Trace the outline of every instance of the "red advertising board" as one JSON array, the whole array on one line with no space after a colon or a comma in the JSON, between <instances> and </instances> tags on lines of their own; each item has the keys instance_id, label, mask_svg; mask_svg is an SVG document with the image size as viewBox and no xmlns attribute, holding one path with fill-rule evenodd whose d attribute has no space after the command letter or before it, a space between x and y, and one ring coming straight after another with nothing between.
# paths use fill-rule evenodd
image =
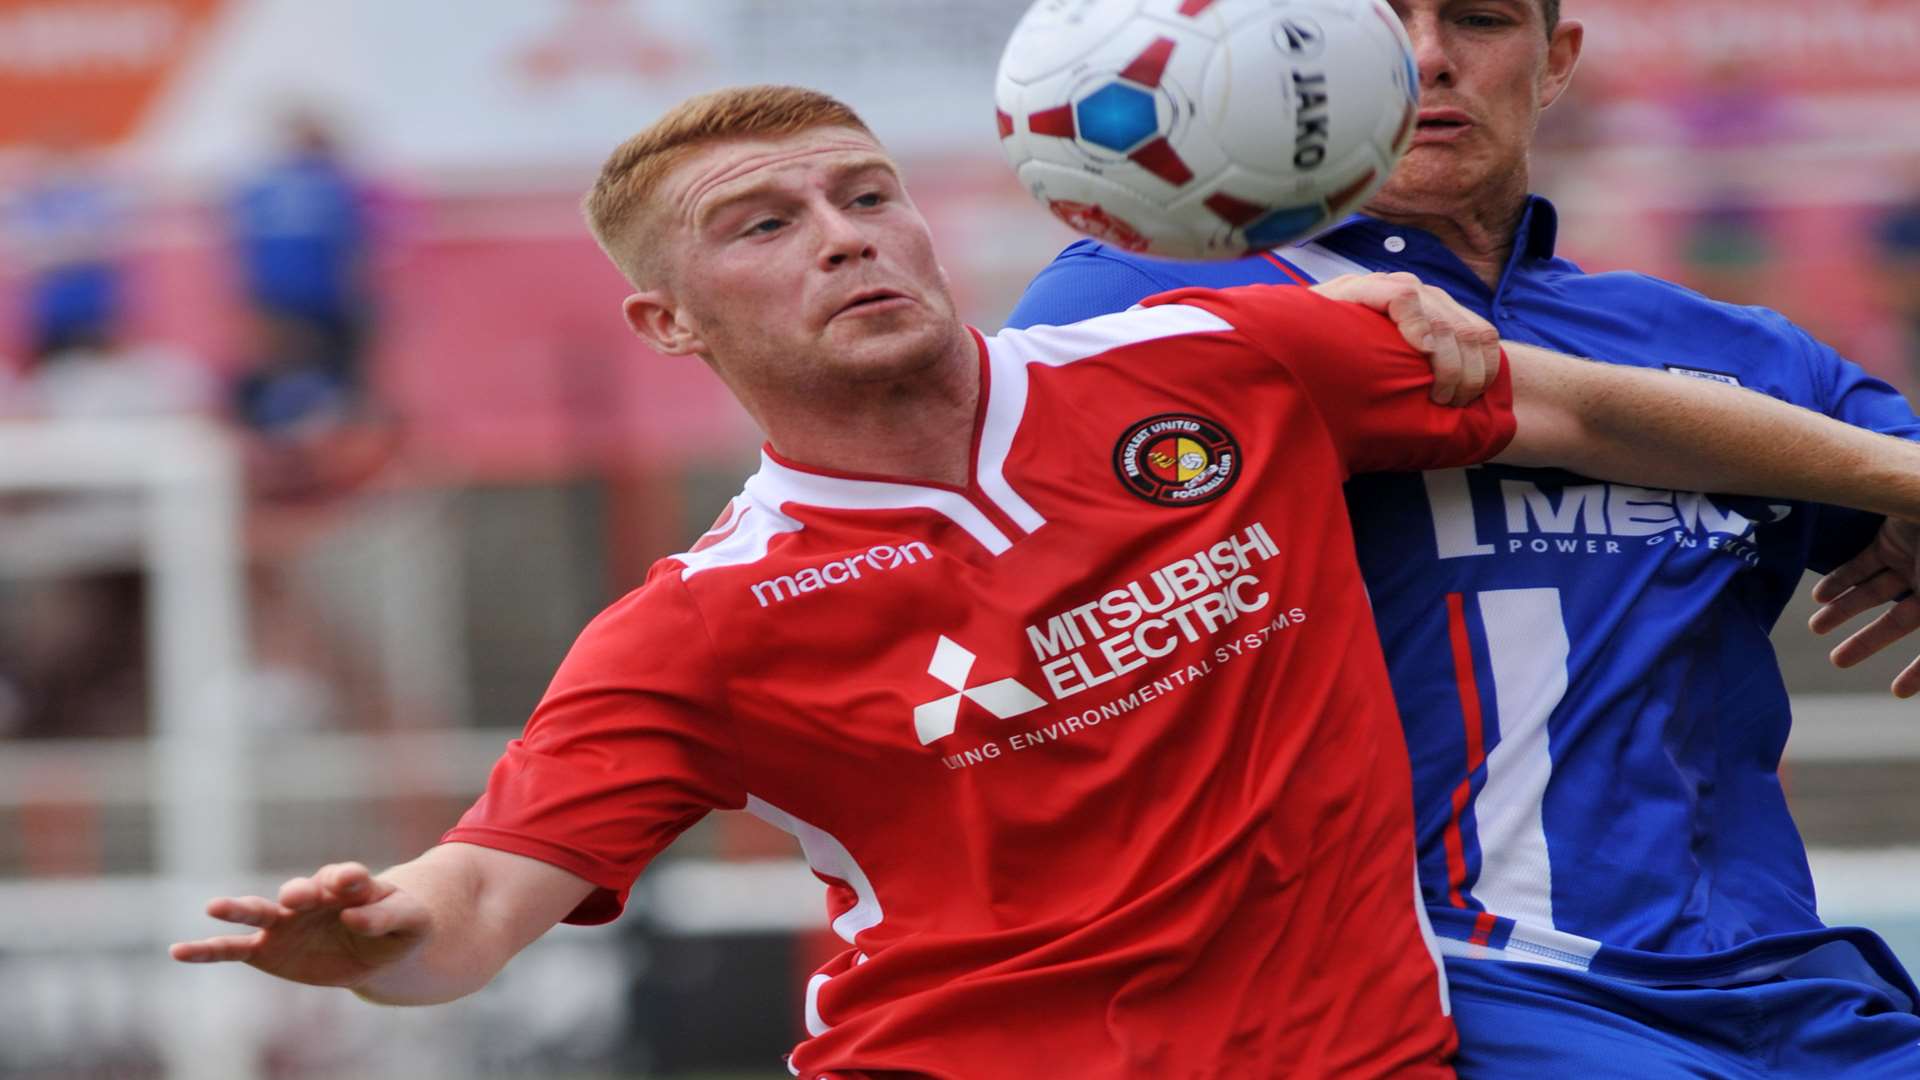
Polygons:
<instances>
[{"instance_id":1,"label":"red advertising board","mask_svg":"<svg viewBox=\"0 0 1920 1080\"><path fill-rule=\"evenodd\" d=\"M0 146L52 142L65 146L111 144L132 135L146 111L194 51L226 0L0 0Z\"/></svg>"},{"instance_id":2,"label":"red advertising board","mask_svg":"<svg viewBox=\"0 0 1920 1080\"><path fill-rule=\"evenodd\" d=\"M1563 0L1563 17L1581 20L1588 32L1580 78L1604 84L1609 93L1628 96L1663 96L1677 86L1696 82L1702 74L1731 66L1761 75L1772 89L1795 94L1836 94L1912 90L1920 85L1920 6L1914 0Z\"/></svg>"}]
</instances>

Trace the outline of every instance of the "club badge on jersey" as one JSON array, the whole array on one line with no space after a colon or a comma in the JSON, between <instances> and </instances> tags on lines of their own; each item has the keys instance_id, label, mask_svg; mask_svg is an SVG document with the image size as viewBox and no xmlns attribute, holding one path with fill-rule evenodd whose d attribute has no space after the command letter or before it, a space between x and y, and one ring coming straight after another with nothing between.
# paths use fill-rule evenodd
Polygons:
<instances>
[{"instance_id":1,"label":"club badge on jersey","mask_svg":"<svg viewBox=\"0 0 1920 1080\"><path fill-rule=\"evenodd\" d=\"M1130 426L1115 445L1114 462L1118 477L1130 492L1149 502L1168 507L1190 506L1208 502L1227 492L1239 475L1241 459L1238 443L1226 429L1214 421L1190 414L1169 413L1153 416Z\"/></svg>"}]
</instances>

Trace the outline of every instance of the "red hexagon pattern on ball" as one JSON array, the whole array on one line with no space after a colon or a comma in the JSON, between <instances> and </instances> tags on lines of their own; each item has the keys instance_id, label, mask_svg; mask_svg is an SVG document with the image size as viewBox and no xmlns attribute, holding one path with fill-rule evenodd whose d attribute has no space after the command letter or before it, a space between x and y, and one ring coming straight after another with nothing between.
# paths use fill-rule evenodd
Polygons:
<instances>
[{"instance_id":1,"label":"red hexagon pattern on ball","mask_svg":"<svg viewBox=\"0 0 1920 1080\"><path fill-rule=\"evenodd\" d=\"M1068 200L1054 199L1049 201L1049 209L1064 222L1077 231L1129 251L1142 252L1146 250L1147 238L1124 220L1108 212L1099 205Z\"/></svg>"}]
</instances>

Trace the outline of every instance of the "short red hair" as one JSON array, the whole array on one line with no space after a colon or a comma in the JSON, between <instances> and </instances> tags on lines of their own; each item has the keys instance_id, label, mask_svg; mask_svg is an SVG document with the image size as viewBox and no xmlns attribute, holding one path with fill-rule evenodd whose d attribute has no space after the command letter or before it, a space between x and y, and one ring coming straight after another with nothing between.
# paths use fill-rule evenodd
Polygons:
<instances>
[{"instance_id":1,"label":"short red hair","mask_svg":"<svg viewBox=\"0 0 1920 1080\"><path fill-rule=\"evenodd\" d=\"M660 182L679 164L706 145L729 139L778 138L821 127L846 127L871 136L871 131L851 107L821 92L796 86L756 85L721 89L687 99L617 147L607 159L582 206L592 234L609 257L637 287L653 276L647 256L652 248L639 226Z\"/></svg>"}]
</instances>

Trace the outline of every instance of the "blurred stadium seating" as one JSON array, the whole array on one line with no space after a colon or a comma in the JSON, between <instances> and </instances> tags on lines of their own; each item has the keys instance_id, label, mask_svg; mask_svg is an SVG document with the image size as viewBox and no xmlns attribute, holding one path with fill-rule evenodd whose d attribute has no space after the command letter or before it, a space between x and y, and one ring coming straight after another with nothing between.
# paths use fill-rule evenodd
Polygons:
<instances>
[{"instance_id":1,"label":"blurred stadium seating","mask_svg":"<svg viewBox=\"0 0 1920 1080\"><path fill-rule=\"evenodd\" d=\"M606 149L683 94L731 81L800 81L847 97L902 156L970 319L991 328L1067 235L1016 188L997 155L987 96L997 52L1025 0L704 0L467 0L458 7L379 0L0 0L0 216L60 157L81 156L124 196L100 253L121 277L108 357L52 389L34 346L33 277L50 256L43 233L11 227L0 283L0 1076L783 1076L779 1055L800 1031L799 986L824 953L819 889L784 836L743 815L719 815L688 833L644 880L632 910L615 928L556 930L475 998L438 1010L377 1010L342 995L165 962L163 942L211 927L197 912L205 895L260 888L330 859L397 862L433 842L476 792L579 626L712 520L754 457L755 432L701 365L646 354L616 317L621 290L573 210ZM1920 388L1920 250L1892 222L1920 211L1920 7L1888 0L1566 0L1592 33L1576 96L1548 115L1537 181L1561 206L1564 249L1592 269L1639 268L1782 309L1910 393ZM371 194L366 385L320 422L269 432L228 423L220 391L258 363L259 327L241 290L227 214L234 185L272 154L275 119L294 105L328 115ZM1776 635L1800 704L1785 777L1810 844L1827 918L1878 926L1910 960L1920 959L1920 751L1912 709L1879 693L1897 665L1833 673L1797 611Z\"/></svg>"}]
</instances>

